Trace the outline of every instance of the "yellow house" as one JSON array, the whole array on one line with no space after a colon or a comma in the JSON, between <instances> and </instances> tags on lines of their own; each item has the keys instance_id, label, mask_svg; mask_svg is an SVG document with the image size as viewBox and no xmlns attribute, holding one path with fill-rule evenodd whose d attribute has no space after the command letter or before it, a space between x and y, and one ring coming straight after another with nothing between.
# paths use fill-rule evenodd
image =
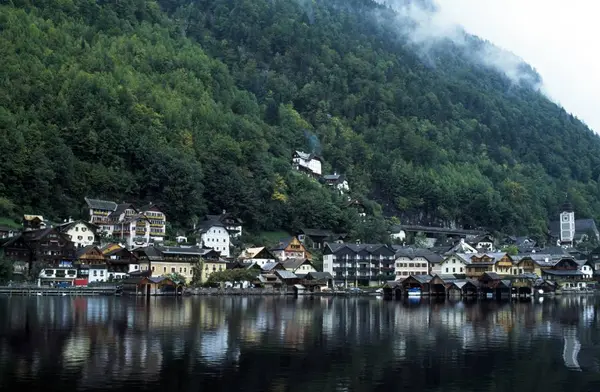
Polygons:
<instances>
[{"instance_id":1,"label":"yellow house","mask_svg":"<svg viewBox=\"0 0 600 392\"><path fill-rule=\"evenodd\" d=\"M515 270L514 264L512 258L507 254L496 254L496 257L494 257L495 262L493 272L495 272L499 275L513 275Z\"/></svg>"},{"instance_id":2,"label":"yellow house","mask_svg":"<svg viewBox=\"0 0 600 392\"><path fill-rule=\"evenodd\" d=\"M185 283L190 283L194 276L194 267L204 262L204 266L208 265L205 260L214 258L218 259L220 253L211 249L207 249L195 247L161 247L157 249L163 257L155 258L151 261L151 277L157 277L176 273L185 278Z\"/></svg>"},{"instance_id":3,"label":"yellow house","mask_svg":"<svg viewBox=\"0 0 600 392\"><path fill-rule=\"evenodd\" d=\"M221 259L205 259L202 263L202 272L200 280L201 283L205 283L208 279L213 273L222 271L226 270L227 262Z\"/></svg>"}]
</instances>

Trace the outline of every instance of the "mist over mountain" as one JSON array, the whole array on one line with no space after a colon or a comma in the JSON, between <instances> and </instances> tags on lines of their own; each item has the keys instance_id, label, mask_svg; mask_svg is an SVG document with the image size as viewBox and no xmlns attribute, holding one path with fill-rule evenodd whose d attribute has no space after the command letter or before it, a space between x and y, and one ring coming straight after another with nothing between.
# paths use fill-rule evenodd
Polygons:
<instances>
[{"instance_id":1,"label":"mist over mountain","mask_svg":"<svg viewBox=\"0 0 600 392\"><path fill-rule=\"evenodd\" d=\"M4 66L0 71L0 216L32 211L56 218L79 214L84 196L158 203L176 227L186 227L205 213L226 209L241 216L252 231L317 227L349 232L365 241L385 238L384 216L395 216L404 222L482 227L509 233L545 236L548 218L555 215L567 192L580 217L600 217L600 139L583 124L540 93L541 77L519 58L441 21L427 2L390 2L383 4L370 0L200 0L38 1L15 0L9 5L0 5L0 51ZM324 173L337 172L348 176L352 198L363 202L371 217L363 224L344 196L292 169L291 156L295 149L319 153L324 159Z\"/></svg>"}]
</instances>

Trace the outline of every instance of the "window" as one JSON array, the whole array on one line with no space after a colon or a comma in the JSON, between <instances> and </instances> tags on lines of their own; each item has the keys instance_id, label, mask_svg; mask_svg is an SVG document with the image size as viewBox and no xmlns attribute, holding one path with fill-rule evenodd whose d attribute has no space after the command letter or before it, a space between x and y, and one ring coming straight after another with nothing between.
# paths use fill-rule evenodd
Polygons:
<instances>
[{"instance_id":1,"label":"window","mask_svg":"<svg viewBox=\"0 0 600 392\"><path fill-rule=\"evenodd\" d=\"M462 266L460 269L461 274L463 272L464 270L464 269Z\"/></svg>"},{"instance_id":2,"label":"window","mask_svg":"<svg viewBox=\"0 0 600 392\"><path fill-rule=\"evenodd\" d=\"M88 236L88 240L91 241L93 241L93 237L92 236Z\"/></svg>"},{"instance_id":3,"label":"window","mask_svg":"<svg viewBox=\"0 0 600 392\"><path fill-rule=\"evenodd\" d=\"M174 267L172 267L171 270L172 273L175 273L176 272L176 268Z\"/></svg>"},{"instance_id":4,"label":"window","mask_svg":"<svg viewBox=\"0 0 600 392\"><path fill-rule=\"evenodd\" d=\"M163 272L166 273L166 267L163 267Z\"/></svg>"},{"instance_id":5,"label":"window","mask_svg":"<svg viewBox=\"0 0 600 392\"><path fill-rule=\"evenodd\" d=\"M100 272L100 276L104 276L104 271L101 270Z\"/></svg>"},{"instance_id":6,"label":"window","mask_svg":"<svg viewBox=\"0 0 600 392\"><path fill-rule=\"evenodd\" d=\"M184 273L187 273L187 268L184 268Z\"/></svg>"},{"instance_id":7,"label":"window","mask_svg":"<svg viewBox=\"0 0 600 392\"><path fill-rule=\"evenodd\" d=\"M93 276L96 277L97 276L97 272L95 269L93 272Z\"/></svg>"},{"instance_id":8,"label":"window","mask_svg":"<svg viewBox=\"0 0 600 392\"><path fill-rule=\"evenodd\" d=\"M408 274L408 272L407 271L403 271L402 274L403 276L407 276Z\"/></svg>"},{"instance_id":9,"label":"window","mask_svg":"<svg viewBox=\"0 0 600 392\"><path fill-rule=\"evenodd\" d=\"M182 267L180 267L179 270L180 273L184 272L183 271Z\"/></svg>"},{"instance_id":10,"label":"window","mask_svg":"<svg viewBox=\"0 0 600 392\"><path fill-rule=\"evenodd\" d=\"M414 268L415 264L414 266L414 263L409 263L409 268Z\"/></svg>"},{"instance_id":11,"label":"window","mask_svg":"<svg viewBox=\"0 0 600 392\"><path fill-rule=\"evenodd\" d=\"M427 263L422 263L421 266L423 268L427 268Z\"/></svg>"},{"instance_id":12,"label":"window","mask_svg":"<svg viewBox=\"0 0 600 392\"><path fill-rule=\"evenodd\" d=\"M77 227L75 227L75 231L78 232L79 230L79 228Z\"/></svg>"},{"instance_id":13,"label":"window","mask_svg":"<svg viewBox=\"0 0 600 392\"><path fill-rule=\"evenodd\" d=\"M445 269L446 274L447 273L449 273L449 269L447 266Z\"/></svg>"},{"instance_id":14,"label":"window","mask_svg":"<svg viewBox=\"0 0 600 392\"><path fill-rule=\"evenodd\" d=\"M86 232L87 230L87 228L83 227L82 230L82 232Z\"/></svg>"},{"instance_id":15,"label":"window","mask_svg":"<svg viewBox=\"0 0 600 392\"><path fill-rule=\"evenodd\" d=\"M455 273L456 271L456 269L454 268L452 268L452 272Z\"/></svg>"},{"instance_id":16,"label":"window","mask_svg":"<svg viewBox=\"0 0 600 392\"><path fill-rule=\"evenodd\" d=\"M78 240L82 240L83 238L83 236L78 236L78 238L77 236Z\"/></svg>"},{"instance_id":17,"label":"window","mask_svg":"<svg viewBox=\"0 0 600 392\"><path fill-rule=\"evenodd\" d=\"M151 268L152 272L156 271L155 270L155 268L153 265Z\"/></svg>"}]
</instances>

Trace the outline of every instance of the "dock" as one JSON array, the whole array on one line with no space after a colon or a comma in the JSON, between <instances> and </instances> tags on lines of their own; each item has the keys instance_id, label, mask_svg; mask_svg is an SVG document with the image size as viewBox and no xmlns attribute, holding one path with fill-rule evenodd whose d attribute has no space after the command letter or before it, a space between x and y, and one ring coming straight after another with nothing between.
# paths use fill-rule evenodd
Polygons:
<instances>
[{"instance_id":1,"label":"dock","mask_svg":"<svg viewBox=\"0 0 600 392\"><path fill-rule=\"evenodd\" d=\"M118 291L116 287L80 287L58 288L46 287L24 286L21 287L17 286L0 286L0 296L99 296L103 295L104 296L117 295Z\"/></svg>"}]
</instances>

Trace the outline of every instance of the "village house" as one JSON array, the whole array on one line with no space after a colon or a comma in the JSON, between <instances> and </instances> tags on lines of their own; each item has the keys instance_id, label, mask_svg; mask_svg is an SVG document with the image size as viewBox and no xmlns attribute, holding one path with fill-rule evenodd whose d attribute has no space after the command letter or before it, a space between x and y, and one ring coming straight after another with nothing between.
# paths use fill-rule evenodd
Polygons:
<instances>
[{"instance_id":1,"label":"village house","mask_svg":"<svg viewBox=\"0 0 600 392\"><path fill-rule=\"evenodd\" d=\"M238 256L238 260L244 263L255 263L261 266L267 263L276 262L277 258L265 247L250 247L252 248L247 248Z\"/></svg>"},{"instance_id":2,"label":"village house","mask_svg":"<svg viewBox=\"0 0 600 392\"><path fill-rule=\"evenodd\" d=\"M76 258L74 265L77 269L77 279L80 279L82 285L86 285L91 282L107 279L107 271L106 258L101 249L93 245L89 245L85 247L77 249ZM102 271L102 276L98 273Z\"/></svg>"},{"instance_id":3,"label":"village house","mask_svg":"<svg viewBox=\"0 0 600 392\"><path fill-rule=\"evenodd\" d=\"M229 232L224 224L217 219L203 221L195 231L197 241L196 245L199 247L206 247L211 248L220 253L224 257L230 257L230 249L231 245Z\"/></svg>"},{"instance_id":4,"label":"village house","mask_svg":"<svg viewBox=\"0 0 600 392\"><path fill-rule=\"evenodd\" d=\"M345 176L334 173L335 174L324 175L322 178L323 182L327 185L338 191L342 194L349 192L350 188L347 180Z\"/></svg>"},{"instance_id":5,"label":"village house","mask_svg":"<svg viewBox=\"0 0 600 392\"><path fill-rule=\"evenodd\" d=\"M295 170L301 171L306 173L314 177L320 177L322 173L322 159L316 155L296 150L293 154L292 159L292 164Z\"/></svg>"},{"instance_id":6,"label":"village house","mask_svg":"<svg viewBox=\"0 0 600 392\"><path fill-rule=\"evenodd\" d=\"M320 249L324 248L326 243L343 243L343 239L348 235L337 233L337 234L330 230L316 229L301 229L297 235L298 240L307 248L314 249Z\"/></svg>"},{"instance_id":7,"label":"village house","mask_svg":"<svg viewBox=\"0 0 600 392\"><path fill-rule=\"evenodd\" d=\"M19 234L19 230L12 227L1 225L0 226L0 240L4 239L11 238Z\"/></svg>"},{"instance_id":8,"label":"village house","mask_svg":"<svg viewBox=\"0 0 600 392\"><path fill-rule=\"evenodd\" d=\"M217 272L221 272L227 269L227 261L217 257L211 258L206 257L203 262L200 280L200 283L206 283L212 274Z\"/></svg>"},{"instance_id":9,"label":"village house","mask_svg":"<svg viewBox=\"0 0 600 392\"><path fill-rule=\"evenodd\" d=\"M83 220L78 220L76 221L70 220L62 224L56 226L59 232L65 233L74 244L76 248L84 248L94 244L96 241L96 233L98 226Z\"/></svg>"},{"instance_id":10,"label":"village house","mask_svg":"<svg viewBox=\"0 0 600 392\"><path fill-rule=\"evenodd\" d=\"M584 276L583 272L579 269L579 265L577 263L574 259L565 257L560 260L555 264L552 267L542 270L542 278L546 280L553 281L560 283L570 281L574 281L583 280Z\"/></svg>"},{"instance_id":11,"label":"village house","mask_svg":"<svg viewBox=\"0 0 600 392\"><path fill-rule=\"evenodd\" d=\"M439 263L434 263L432 267L431 271L433 275L452 274L466 274L466 269L467 265L470 261L469 254L461 253L455 253L448 256Z\"/></svg>"},{"instance_id":12,"label":"village house","mask_svg":"<svg viewBox=\"0 0 600 392\"><path fill-rule=\"evenodd\" d=\"M243 221L239 218L230 213L225 210L224 209L220 215L206 215L205 220L208 221L217 221L223 224L223 225L228 232L231 238L237 238L241 236L243 231Z\"/></svg>"},{"instance_id":13,"label":"village house","mask_svg":"<svg viewBox=\"0 0 600 392\"><path fill-rule=\"evenodd\" d=\"M311 272L317 272L316 268L313 265L310 260L301 258L295 259L290 258L281 263L286 270L294 273L298 275L305 275Z\"/></svg>"},{"instance_id":14,"label":"village house","mask_svg":"<svg viewBox=\"0 0 600 392\"><path fill-rule=\"evenodd\" d=\"M119 240L130 250L135 248L148 246L152 242L162 242L166 234L166 217L164 213L160 211L156 205L150 203L137 209L130 203L124 203L118 204L112 201L85 198L87 208L89 216L89 222L99 227L98 233L100 232Z\"/></svg>"},{"instance_id":15,"label":"village house","mask_svg":"<svg viewBox=\"0 0 600 392\"><path fill-rule=\"evenodd\" d=\"M45 221L44 220L43 216L39 215L24 215L22 220L23 230L26 231L45 229L47 225Z\"/></svg>"},{"instance_id":16,"label":"village house","mask_svg":"<svg viewBox=\"0 0 600 392\"><path fill-rule=\"evenodd\" d=\"M433 265L440 263L442 257L426 249L412 248L408 248L397 246L392 247L395 251L395 271L394 271L396 278L405 277L412 275L425 275L429 274Z\"/></svg>"},{"instance_id":17,"label":"village house","mask_svg":"<svg viewBox=\"0 0 600 392\"><path fill-rule=\"evenodd\" d=\"M107 262L108 280L118 279L122 279L132 274L136 274L140 272L141 268L138 256L126 248L118 244L111 244L101 248Z\"/></svg>"},{"instance_id":18,"label":"village house","mask_svg":"<svg viewBox=\"0 0 600 392\"><path fill-rule=\"evenodd\" d=\"M151 265L157 262L162 262L163 258L163 254L158 248L151 244L150 246L139 248L132 250L132 252L137 258L139 263L140 275L152 276ZM132 275L136 273L132 273Z\"/></svg>"},{"instance_id":19,"label":"village house","mask_svg":"<svg viewBox=\"0 0 600 392\"><path fill-rule=\"evenodd\" d=\"M476 237L469 241L469 244L474 247L477 251L481 253L490 252L496 252L495 244L495 240L493 236L489 234L485 234Z\"/></svg>"},{"instance_id":20,"label":"village house","mask_svg":"<svg viewBox=\"0 0 600 392\"><path fill-rule=\"evenodd\" d=\"M396 252L392 247L382 244L357 244L343 243L341 244L334 243L327 244L323 252L323 272L329 272L333 277L335 285L352 286L376 286L386 281L395 280L395 269L394 265Z\"/></svg>"},{"instance_id":21,"label":"village house","mask_svg":"<svg viewBox=\"0 0 600 392\"><path fill-rule=\"evenodd\" d=\"M24 263L27 269L31 270L34 265L45 266L58 266L61 261L73 261L75 258L75 247L66 234L62 233L55 228L47 228L45 229L33 230L25 231L7 241L3 246L5 256L9 259L18 262Z\"/></svg>"},{"instance_id":22,"label":"village house","mask_svg":"<svg viewBox=\"0 0 600 392\"><path fill-rule=\"evenodd\" d=\"M272 254L279 260L284 261L289 258L312 259L312 255L301 242L296 236L281 239L278 244L274 248L269 249Z\"/></svg>"},{"instance_id":23,"label":"village house","mask_svg":"<svg viewBox=\"0 0 600 392\"><path fill-rule=\"evenodd\" d=\"M196 247L161 247L157 249L162 255L162 259L153 262L151 268L153 277L162 276L176 273L185 278L186 282L191 282L193 278L194 268L200 264L204 255L207 253L207 250Z\"/></svg>"}]
</instances>

